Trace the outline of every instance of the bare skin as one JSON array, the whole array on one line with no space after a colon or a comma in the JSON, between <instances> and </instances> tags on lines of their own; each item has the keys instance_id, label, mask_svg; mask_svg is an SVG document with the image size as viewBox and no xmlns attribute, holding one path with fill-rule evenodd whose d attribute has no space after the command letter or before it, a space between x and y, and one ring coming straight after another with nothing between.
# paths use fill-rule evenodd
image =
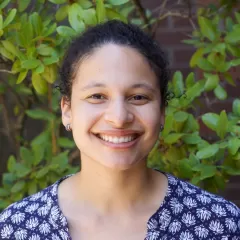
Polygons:
<instances>
[{"instance_id":1,"label":"bare skin","mask_svg":"<svg viewBox=\"0 0 240 240\"><path fill-rule=\"evenodd\" d=\"M146 238L147 228L147 223L150 218L157 210L161 204L166 194L168 184L166 177L162 174L149 169L149 179L146 179L145 183L134 182L139 184L129 186L128 183L122 183L118 190L122 189L121 192L116 189L114 191L114 183L104 182L104 180L100 183L98 178L97 185L95 181L89 181L87 185L88 189L82 185L81 174L76 175L64 181L59 187L59 202L61 210L66 217L68 221L71 236L73 240L83 239L94 240L113 239L120 240L124 239L129 240L137 240ZM79 192L74 191L74 189L80 188L82 189L81 196L78 196ZM113 189L112 191L105 192L106 189ZM81 185L75 186L76 182ZM92 188L92 192L88 191ZM104 187L99 187L104 185Z\"/></svg>"},{"instance_id":2,"label":"bare skin","mask_svg":"<svg viewBox=\"0 0 240 240\"><path fill-rule=\"evenodd\" d=\"M68 222L71 236L73 240L94 239L94 240L107 239L121 240L144 239L147 231L147 222L160 206L166 194L168 184L167 179L163 174L147 168L146 159L158 137L160 129L160 125L164 123L164 114L161 102L159 85L155 75L143 56L135 50L130 48L111 44L107 44L96 51L81 63L74 81L72 91L71 104L62 99L61 105L62 111L62 120L64 125L71 124L74 139L77 146L81 151L81 172L63 181L59 187L59 201L60 207ZM103 139L106 135L119 138L126 135L135 137L127 143L111 143Z\"/></svg>"}]
</instances>

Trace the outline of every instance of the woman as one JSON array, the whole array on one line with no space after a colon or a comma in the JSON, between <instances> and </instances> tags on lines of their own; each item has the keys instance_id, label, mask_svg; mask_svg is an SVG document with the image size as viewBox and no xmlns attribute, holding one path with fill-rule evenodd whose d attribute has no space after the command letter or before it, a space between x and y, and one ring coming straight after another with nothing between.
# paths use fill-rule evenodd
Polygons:
<instances>
[{"instance_id":1,"label":"woman","mask_svg":"<svg viewBox=\"0 0 240 240\"><path fill-rule=\"evenodd\" d=\"M117 21L109 21L88 30L72 43L65 57L61 71L61 89L63 96L61 103L62 115L62 121L68 131L72 131L74 140L81 153L81 172L64 178L44 190L8 207L0 216L0 233L1 239L67 239L111 239L118 240L147 239L151 240L160 239L240 239L240 212L238 207L222 198L204 191L186 182L180 180L168 174L147 168L146 159L150 151L154 145L164 124L164 110L167 94L168 72L165 56L157 44L149 37L136 27Z\"/></svg>"}]
</instances>

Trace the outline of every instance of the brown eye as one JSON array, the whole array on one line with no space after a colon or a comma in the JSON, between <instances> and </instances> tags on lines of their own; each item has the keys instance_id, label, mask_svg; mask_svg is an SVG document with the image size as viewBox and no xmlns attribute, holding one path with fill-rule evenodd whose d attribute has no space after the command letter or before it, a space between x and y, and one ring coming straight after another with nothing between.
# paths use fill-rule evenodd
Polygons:
<instances>
[{"instance_id":1,"label":"brown eye","mask_svg":"<svg viewBox=\"0 0 240 240\"><path fill-rule=\"evenodd\" d=\"M92 94L94 95L89 95L91 96L87 97L87 101L94 104L97 103L95 104L105 102L106 98L104 95L100 94Z\"/></svg>"},{"instance_id":2,"label":"brown eye","mask_svg":"<svg viewBox=\"0 0 240 240\"><path fill-rule=\"evenodd\" d=\"M103 95L99 94L94 94L92 95L88 98L95 99L101 99L99 100L105 99Z\"/></svg>"},{"instance_id":3,"label":"brown eye","mask_svg":"<svg viewBox=\"0 0 240 240\"><path fill-rule=\"evenodd\" d=\"M131 100L129 101L137 105L142 105L148 102L149 102L149 98L147 96L141 95L136 95L132 96L129 100Z\"/></svg>"}]
</instances>

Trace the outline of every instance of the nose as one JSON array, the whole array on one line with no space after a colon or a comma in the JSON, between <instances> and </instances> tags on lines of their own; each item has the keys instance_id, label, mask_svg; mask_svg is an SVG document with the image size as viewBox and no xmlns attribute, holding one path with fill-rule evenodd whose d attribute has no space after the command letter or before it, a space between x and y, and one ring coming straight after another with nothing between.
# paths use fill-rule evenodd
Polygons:
<instances>
[{"instance_id":1,"label":"nose","mask_svg":"<svg viewBox=\"0 0 240 240\"><path fill-rule=\"evenodd\" d=\"M126 125L130 123L134 120L134 116L129 110L126 105L126 103L122 100L118 99L120 100L113 101L110 103L105 113L105 120L112 125L117 128L122 128Z\"/></svg>"}]
</instances>

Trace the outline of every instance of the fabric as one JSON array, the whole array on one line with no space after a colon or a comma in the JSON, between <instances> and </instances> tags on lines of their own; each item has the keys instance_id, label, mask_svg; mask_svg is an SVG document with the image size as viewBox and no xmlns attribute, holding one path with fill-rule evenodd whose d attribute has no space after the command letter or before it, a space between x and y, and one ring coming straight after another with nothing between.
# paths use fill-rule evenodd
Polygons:
<instances>
[{"instance_id":1,"label":"fabric","mask_svg":"<svg viewBox=\"0 0 240 240\"><path fill-rule=\"evenodd\" d=\"M147 234L145 240L195 240L200 239L223 240L240 240L240 209L232 203L218 196L211 194L173 176L169 174L165 174L168 179L168 188L167 195L157 211L151 217L147 223ZM66 177L64 177L54 184L43 190L18 202L11 205L0 214L0 239L21 240L71 240L67 220L59 208L57 190L59 185Z\"/></svg>"}]
</instances>

